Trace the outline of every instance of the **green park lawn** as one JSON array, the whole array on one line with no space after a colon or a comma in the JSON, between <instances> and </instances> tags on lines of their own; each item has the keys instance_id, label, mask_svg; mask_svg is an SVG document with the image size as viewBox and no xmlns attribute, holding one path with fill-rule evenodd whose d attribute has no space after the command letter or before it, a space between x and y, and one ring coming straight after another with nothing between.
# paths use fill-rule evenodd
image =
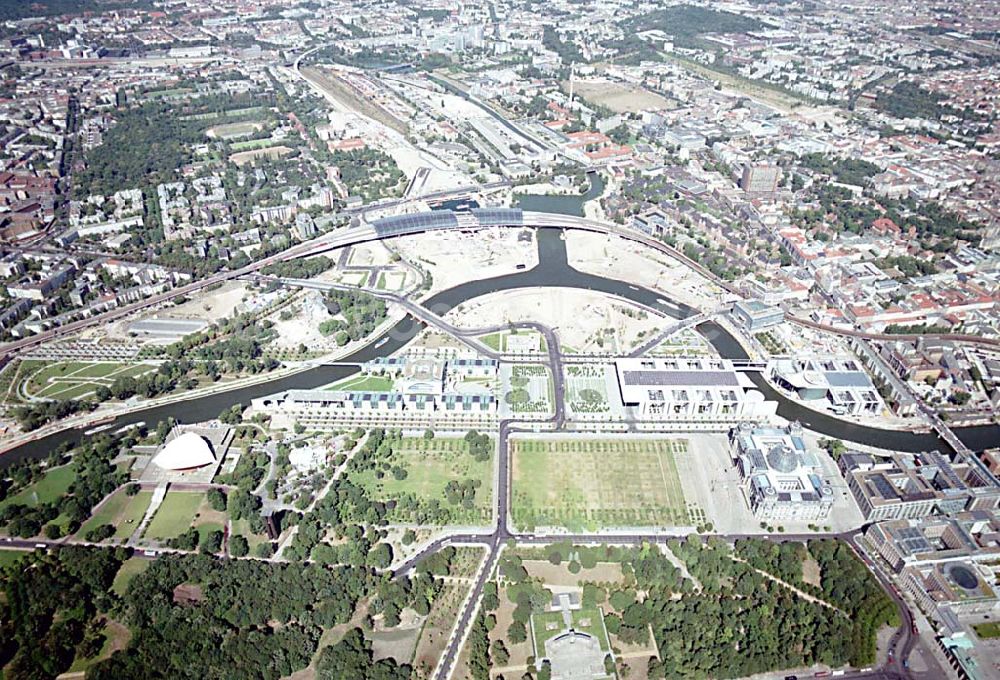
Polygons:
<instances>
[{"instance_id":1,"label":"green park lawn","mask_svg":"<svg viewBox=\"0 0 1000 680\"><path fill-rule=\"evenodd\" d=\"M145 532L147 538L163 540L176 537L185 532L192 525L205 497L203 493L197 492L175 492L168 492L162 504L157 510Z\"/></svg>"},{"instance_id":2,"label":"green park lawn","mask_svg":"<svg viewBox=\"0 0 1000 680\"><path fill-rule=\"evenodd\" d=\"M478 338L481 342L495 351L501 351L505 344L504 341L504 337L502 333L497 332L481 336Z\"/></svg>"},{"instance_id":3,"label":"green park lawn","mask_svg":"<svg viewBox=\"0 0 1000 680\"><path fill-rule=\"evenodd\" d=\"M595 607L586 607L571 612L573 630L589 634L598 639L602 650L606 651L610 650L610 644L602 623L602 616L600 610ZM540 655L544 654L544 646L547 641L565 630L565 625L561 611L534 614L532 622L535 645Z\"/></svg>"},{"instance_id":4,"label":"green park lawn","mask_svg":"<svg viewBox=\"0 0 1000 680\"><path fill-rule=\"evenodd\" d=\"M74 471L71 465L63 465L50 470L39 480L15 494L0 502L0 510L11 504L19 504L34 507L40 504L48 503L56 500L67 492L75 477Z\"/></svg>"},{"instance_id":5,"label":"green park lawn","mask_svg":"<svg viewBox=\"0 0 1000 680\"><path fill-rule=\"evenodd\" d=\"M148 569L152 562L149 560L136 557L132 557L123 563L115 577L111 589L112 591L119 595L124 595L129 583L134 577Z\"/></svg>"},{"instance_id":6,"label":"green park lawn","mask_svg":"<svg viewBox=\"0 0 1000 680\"><path fill-rule=\"evenodd\" d=\"M107 499L92 517L85 522L78 533L82 538L89 530L105 524L110 524L117 527L113 538L117 540L127 539L140 524L151 501L152 491L141 491L134 496L128 496L122 488Z\"/></svg>"},{"instance_id":7,"label":"green park lawn","mask_svg":"<svg viewBox=\"0 0 1000 680\"><path fill-rule=\"evenodd\" d=\"M1000 623L996 622L987 622L983 623L972 625L978 637L982 639L991 639L1000 638Z\"/></svg>"},{"instance_id":8,"label":"green park lawn","mask_svg":"<svg viewBox=\"0 0 1000 680\"><path fill-rule=\"evenodd\" d=\"M328 387L329 390L337 391L380 392L387 392L391 391L394 383L392 379L387 377L374 375L355 375L333 384Z\"/></svg>"},{"instance_id":9,"label":"green park lawn","mask_svg":"<svg viewBox=\"0 0 1000 680\"><path fill-rule=\"evenodd\" d=\"M260 544L269 541L267 534L255 534L251 531L249 521L244 518L242 519L233 521L231 529L233 536L240 535L247 539L251 552Z\"/></svg>"},{"instance_id":10,"label":"green park lawn","mask_svg":"<svg viewBox=\"0 0 1000 680\"><path fill-rule=\"evenodd\" d=\"M399 480L389 473L379 480L372 470L351 474L350 480L367 490L375 500L390 500L409 495L419 501L439 501L451 510L454 523L489 521L491 514L493 456L484 461L477 461L471 455L465 440L456 438L435 438L431 440L420 438L404 438L388 459L389 465L403 467L407 472L406 479ZM481 485L477 491L473 508L467 511L459 506L449 506L446 500L445 488L450 481L461 482L468 479L481 480Z\"/></svg>"},{"instance_id":11,"label":"green park lawn","mask_svg":"<svg viewBox=\"0 0 1000 680\"><path fill-rule=\"evenodd\" d=\"M29 396L53 399L67 399L78 398L92 394L98 385L110 386L117 377L136 377L154 370L154 366L147 364L132 364L113 362L77 362L73 361L47 362L30 360L23 362L20 375L26 380L23 386L25 391Z\"/></svg>"},{"instance_id":12,"label":"green park lawn","mask_svg":"<svg viewBox=\"0 0 1000 680\"><path fill-rule=\"evenodd\" d=\"M0 568L2 568L14 564L24 557L31 554L29 551L13 550L4 550L0 549Z\"/></svg>"},{"instance_id":13,"label":"green park lawn","mask_svg":"<svg viewBox=\"0 0 1000 680\"><path fill-rule=\"evenodd\" d=\"M686 505L674 458L674 454L686 451L686 440L621 439L617 440L512 440L512 514L515 524L521 529L538 526L564 526L575 530L614 527L668 526L688 523Z\"/></svg>"}]
</instances>

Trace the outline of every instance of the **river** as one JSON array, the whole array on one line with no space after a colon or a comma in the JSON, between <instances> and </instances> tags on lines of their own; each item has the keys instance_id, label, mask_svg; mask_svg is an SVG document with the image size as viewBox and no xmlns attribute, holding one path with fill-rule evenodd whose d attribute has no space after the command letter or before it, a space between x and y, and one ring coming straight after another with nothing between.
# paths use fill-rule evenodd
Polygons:
<instances>
[{"instance_id":1,"label":"river","mask_svg":"<svg viewBox=\"0 0 1000 680\"><path fill-rule=\"evenodd\" d=\"M515 206L526 211L556 213L581 217L585 216L583 204L588 201L596 198L603 193L605 186L604 178L597 172L591 171L587 175L590 184L587 191L583 194L554 195L540 194L517 194L515 189Z\"/></svg>"},{"instance_id":2,"label":"river","mask_svg":"<svg viewBox=\"0 0 1000 680\"><path fill-rule=\"evenodd\" d=\"M537 229L539 264L533 269L493 278L468 282L435 294L423 303L439 314L464 302L493 292L528 287L571 287L598 291L628 299L658 310L673 318L682 318L695 312L686 305L669 301L661 293L615 280L580 272L568 266L565 243L559 229ZM349 366L320 366L268 382L136 411L116 419L110 429L116 429L142 421L151 427L162 420L170 418L189 423L210 419L237 403L248 405L251 399L284 390L316 388L347 377L359 369ZM805 407L776 392L759 374L751 373L750 377L767 398L779 402L778 414L790 420L798 420L809 429L829 436L888 449L914 451L948 448L934 433L920 434L855 425ZM375 342L342 359L343 363L360 363L398 351L424 328L424 324L408 316L390 329L383 341ZM83 427L58 432L27 443L0 456L0 467L27 458L42 458L63 442L77 442L83 434ZM696 327L724 358L747 359L744 349L726 330L708 321ZM957 435L974 451L1000 443L1000 426L988 425L955 429Z\"/></svg>"}]
</instances>

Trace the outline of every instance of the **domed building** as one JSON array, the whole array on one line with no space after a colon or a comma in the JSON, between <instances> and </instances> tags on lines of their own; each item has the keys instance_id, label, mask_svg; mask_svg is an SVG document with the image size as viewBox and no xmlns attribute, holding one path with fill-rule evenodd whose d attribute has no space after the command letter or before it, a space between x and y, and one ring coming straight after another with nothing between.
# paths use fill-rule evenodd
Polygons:
<instances>
[{"instance_id":1,"label":"domed building","mask_svg":"<svg viewBox=\"0 0 1000 680\"><path fill-rule=\"evenodd\" d=\"M152 460L153 464L164 470L173 471L183 471L192 470L215 464L217 460L211 446L205 438L193 432L189 431L170 439Z\"/></svg>"},{"instance_id":2,"label":"domed building","mask_svg":"<svg viewBox=\"0 0 1000 680\"><path fill-rule=\"evenodd\" d=\"M801 427L797 422L785 428L759 427L744 422L730 432L730 441L733 447L733 459L739 470L749 504L755 515L766 520L817 521L828 518L833 505L834 493L829 481L824 478L819 458L806 447Z\"/></svg>"}]
</instances>

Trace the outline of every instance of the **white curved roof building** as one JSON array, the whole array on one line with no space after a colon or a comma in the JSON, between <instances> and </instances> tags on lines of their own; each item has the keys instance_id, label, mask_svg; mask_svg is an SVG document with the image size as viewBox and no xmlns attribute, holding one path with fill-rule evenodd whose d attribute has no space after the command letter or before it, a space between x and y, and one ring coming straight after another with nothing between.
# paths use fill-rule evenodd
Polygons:
<instances>
[{"instance_id":1,"label":"white curved roof building","mask_svg":"<svg viewBox=\"0 0 1000 680\"><path fill-rule=\"evenodd\" d=\"M154 458L152 462L162 469L175 471L193 469L216 463L215 457L210 446L204 438L193 432L186 432L168 442Z\"/></svg>"}]
</instances>

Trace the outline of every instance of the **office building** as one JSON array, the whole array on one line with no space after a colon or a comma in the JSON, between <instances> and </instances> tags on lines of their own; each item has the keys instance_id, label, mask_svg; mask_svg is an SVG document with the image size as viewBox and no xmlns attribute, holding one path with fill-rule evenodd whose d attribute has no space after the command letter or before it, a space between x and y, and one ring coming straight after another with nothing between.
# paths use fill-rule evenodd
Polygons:
<instances>
[{"instance_id":1,"label":"office building","mask_svg":"<svg viewBox=\"0 0 1000 680\"><path fill-rule=\"evenodd\" d=\"M848 453L841 456L838 464L865 518L874 521L890 519L919 518L937 512L945 514L976 510L995 510L1000 502L1000 481L974 457L955 453L951 458L937 451L912 454L894 454L890 457L876 458L868 454Z\"/></svg>"},{"instance_id":2,"label":"office building","mask_svg":"<svg viewBox=\"0 0 1000 680\"><path fill-rule=\"evenodd\" d=\"M805 357L772 359L768 364L767 370L770 377L777 385L791 392L804 401L826 401L830 410L841 415L881 415L886 407L871 379L857 360L848 356L809 356Z\"/></svg>"},{"instance_id":3,"label":"office building","mask_svg":"<svg viewBox=\"0 0 1000 680\"><path fill-rule=\"evenodd\" d=\"M637 416L659 419L727 419L768 418L776 413L777 404L766 400L746 375L736 370L731 361L698 357L673 357L669 358L629 358L616 360L615 365L621 400L625 407L633 409Z\"/></svg>"},{"instance_id":4,"label":"office building","mask_svg":"<svg viewBox=\"0 0 1000 680\"><path fill-rule=\"evenodd\" d=\"M996 561L1000 555L1000 516L991 511L978 510L945 516L933 515L921 518L888 520L870 525L864 533L869 543L898 574L904 567L923 566L944 562L963 560L983 560Z\"/></svg>"},{"instance_id":5,"label":"office building","mask_svg":"<svg viewBox=\"0 0 1000 680\"><path fill-rule=\"evenodd\" d=\"M784 312L780 307L769 305L757 300L742 300L735 303L733 308L732 315L742 327L751 332L755 333L777 325L784 321Z\"/></svg>"}]
</instances>

